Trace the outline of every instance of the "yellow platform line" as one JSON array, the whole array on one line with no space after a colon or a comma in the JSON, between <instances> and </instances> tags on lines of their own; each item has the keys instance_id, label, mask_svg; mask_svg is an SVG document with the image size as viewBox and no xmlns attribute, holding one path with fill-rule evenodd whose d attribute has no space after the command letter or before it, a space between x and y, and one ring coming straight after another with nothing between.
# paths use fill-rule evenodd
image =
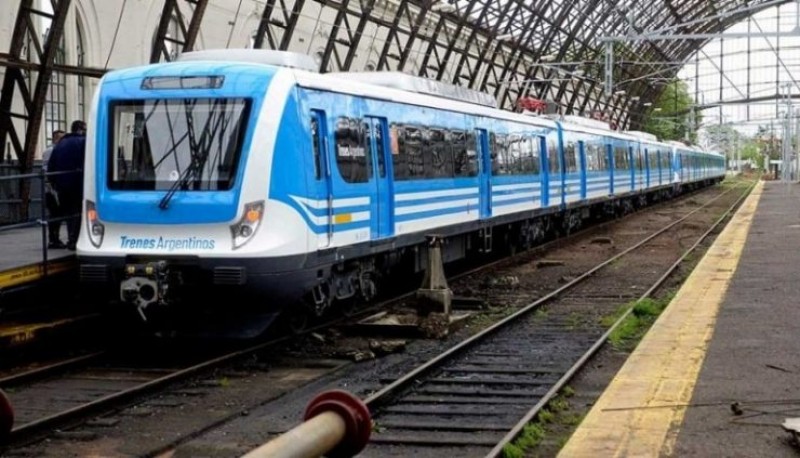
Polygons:
<instances>
[{"instance_id":1,"label":"yellow platform line","mask_svg":"<svg viewBox=\"0 0 800 458\"><path fill-rule=\"evenodd\" d=\"M0 344L6 343L8 347L32 341L41 333L64 327L64 326L99 318L101 314L89 314L75 317L65 318L49 322L21 324L17 325L10 325L0 328Z\"/></svg>"},{"instance_id":2,"label":"yellow platform line","mask_svg":"<svg viewBox=\"0 0 800 458\"><path fill-rule=\"evenodd\" d=\"M738 263L763 189L763 182L759 182L651 329L640 343L559 454L559 457L655 457L672 452L686 410L684 406L689 403L713 332L718 312Z\"/></svg>"},{"instance_id":3,"label":"yellow platform line","mask_svg":"<svg viewBox=\"0 0 800 458\"><path fill-rule=\"evenodd\" d=\"M0 290L3 289L39 280L44 277L44 272L43 263L39 263L15 268L0 272ZM67 271L75 267L76 261L74 257L69 257L48 262L48 275L51 275Z\"/></svg>"}]
</instances>

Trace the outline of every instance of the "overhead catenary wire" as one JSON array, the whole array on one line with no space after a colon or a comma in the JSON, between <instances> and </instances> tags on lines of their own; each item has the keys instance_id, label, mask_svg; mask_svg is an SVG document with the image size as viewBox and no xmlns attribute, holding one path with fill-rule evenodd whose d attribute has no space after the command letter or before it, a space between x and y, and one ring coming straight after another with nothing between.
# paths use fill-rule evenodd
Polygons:
<instances>
[{"instance_id":1,"label":"overhead catenary wire","mask_svg":"<svg viewBox=\"0 0 800 458\"><path fill-rule=\"evenodd\" d=\"M229 48L232 37L234 31L239 18L239 15L243 0L239 0L239 2L236 10L234 15L234 19L231 23L231 25L229 33L226 44L226 48Z\"/></svg>"},{"instance_id":2,"label":"overhead catenary wire","mask_svg":"<svg viewBox=\"0 0 800 458\"><path fill-rule=\"evenodd\" d=\"M126 3L127 5L127 0L123 0L121 7L119 16L117 21L116 28L105 64L103 69L107 70L110 59L113 53L119 32L121 23L124 14Z\"/></svg>"}]
</instances>

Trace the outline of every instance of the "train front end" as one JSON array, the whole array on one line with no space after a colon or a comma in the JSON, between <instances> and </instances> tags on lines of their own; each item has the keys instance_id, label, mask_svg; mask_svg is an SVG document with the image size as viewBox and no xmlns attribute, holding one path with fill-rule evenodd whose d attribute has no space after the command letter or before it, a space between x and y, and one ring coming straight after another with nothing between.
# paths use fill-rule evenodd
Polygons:
<instances>
[{"instance_id":1,"label":"train front end","mask_svg":"<svg viewBox=\"0 0 800 458\"><path fill-rule=\"evenodd\" d=\"M174 328L177 322L186 323L214 311L277 315L261 301L248 300L256 288L280 301L281 294L293 294L279 272L289 272L305 247L303 232L282 227L278 220L264 216L269 212L268 192L273 148L292 83L280 68L242 63L186 61L123 70L105 75L97 91L87 144L83 218L77 251L82 283L149 322ZM262 274L270 279L266 283L249 281Z\"/></svg>"}]
</instances>

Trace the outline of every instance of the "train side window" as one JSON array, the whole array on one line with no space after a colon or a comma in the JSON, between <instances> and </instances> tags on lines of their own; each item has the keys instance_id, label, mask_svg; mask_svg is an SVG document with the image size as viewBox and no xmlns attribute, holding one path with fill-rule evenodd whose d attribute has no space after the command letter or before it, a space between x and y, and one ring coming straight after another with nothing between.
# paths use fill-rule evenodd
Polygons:
<instances>
[{"instance_id":1,"label":"train side window","mask_svg":"<svg viewBox=\"0 0 800 458\"><path fill-rule=\"evenodd\" d=\"M596 149L594 145L584 143L586 170L588 172L592 172L597 170L597 153Z\"/></svg>"},{"instance_id":2,"label":"train side window","mask_svg":"<svg viewBox=\"0 0 800 458\"><path fill-rule=\"evenodd\" d=\"M506 175L511 173L508 152L508 136L504 134L497 134L494 139L493 164L493 174L498 175Z\"/></svg>"},{"instance_id":3,"label":"train side window","mask_svg":"<svg viewBox=\"0 0 800 458\"><path fill-rule=\"evenodd\" d=\"M508 174L522 174L524 169L523 161L524 157L522 145L523 137L516 135L509 135L508 158Z\"/></svg>"},{"instance_id":4,"label":"train side window","mask_svg":"<svg viewBox=\"0 0 800 458\"><path fill-rule=\"evenodd\" d=\"M321 151L321 137L318 117L318 113L312 112L311 117L311 125L310 123L312 138L313 158L314 162L315 178L317 180L321 179L322 174Z\"/></svg>"},{"instance_id":5,"label":"train side window","mask_svg":"<svg viewBox=\"0 0 800 458\"><path fill-rule=\"evenodd\" d=\"M469 143L470 139L466 132L461 130L450 130L448 134L448 143L451 145L453 158L453 173L455 177L463 177L474 176L471 171L472 163L475 157L474 144L474 138L471 139L472 143Z\"/></svg>"},{"instance_id":6,"label":"train side window","mask_svg":"<svg viewBox=\"0 0 800 458\"><path fill-rule=\"evenodd\" d=\"M370 159L372 158L371 127L367 121L361 120L361 129L359 132L359 144L363 145L366 157ZM372 176L371 172L369 175Z\"/></svg>"},{"instance_id":7,"label":"train side window","mask_svg":"<svg viewBox=\"0 0 800 458\"><path fill-rule=\"evenodd\" d=\"M559 153L559 149L555 141L549 141L548 144L548 150L547 152L548 156L548 160L549 170L550 174L559 174L560 172Z\"/></svg>"},{"instance_id":8,"label":"train side window","mask_svg":"<svg viewBox=\"0 0 800 458\"><path fill-rule=\"evenodd\" d=\"M541 141L539 137L533 137L527 136L523 138L522 149L523 153L522 170L522 174L529 174L538 175L540 172L540 159L541 153L540 149Z\"/></svg>"},{"instance_id":9,"label":"train side window","mask_svg":"<svg viewBox=\"0 0 800 458\"><path fill-rule=\"evenodd\" d=\"M565 149L564 156L566 173L574 173L578 171L578 163L576 155L580 153L579 152L577 146L574 142L568 142L568 143Z\"/></svg>"},{"instance_id":10,"label":"train side window","mask_svg":"<svg viewBox=\"0 0 800 458\"><path fill-rule=\"evenodd\" d=\"M376 127L373 134L374 136L376 147L376 153L378 164L378 168L379 176L382 178L386 177L386 171L385 156L383 138L383 131L382 122L376 119L374 122Z\"/></svg>"},{"instance_id":11,"label":"train side window","mask_svg":"<svg viewBox=\"0 0 800 458\"><path fill-rule=\"evenodd\" d=\"M641 172L642 171L644 170L644 152L640 149L634 150L634 154L636 165L637 170Z\"/></svg>"},{"instance_id":12,"label":"train side window","mask_svg":"<svg viewBox=\"0 0 800 458\"><path fill-rule=\"evenodd\" d=\"M604 148L599 145L587 144L585 147L586 155L587 172L594 172L607 170L607 160Z\"/></svg>"},{"instance_id":13,"label":"train side window","mask_svg":"<svg viewBox=\"0 0 800 458\"><path fill-rule=\"evenodd\" d=\"M466 146L468 165L467 176L473 177L479 174L481 160L480 154L481 148L479 148L477 142L478 140L474 131L466 131Z\"/></svg>"},{"instance_id":14,"label":"train side window","mask_svg":"<svg viewBox=\"0 0 800 458\"><path fill-rule=\"evenodd\" d=\"M489 146L489 157L491 161L491 174L496 175L499 168L499 159L497 155L496 146L496 134L493 132L489 132L488 144Z\"/></svg>"},{"instance_id":15,"label":"train side window","mask_svg":"<svg viewBox=\"0 0 800 458\"><path fill-rule=\"evenodd\" d=\"M596 145L597 169L599 171L606 171L610 169L608 162L608 156L606 147L602 145Z\"/></svg>"},{"instance_id":16,"label":"train side window","mask_svg":"<svg viewBox=\"0 0 800 458\"><path fill-rule=\"evenodd\" d=\"M404 134L403 126L396 123L392 123L389 128L389 130L391 141L391 154L393 166L393 178L396 180L402 180L406 179L408 171L405 154L402 154L400 145L403 143L402 137Z\"/></svg>"},{"instance_id":17,"label":"train side window","mask_svg":"<svg viewBox=\"0 0 800 458\"><path fill-rule=\"evenodd\" d=\"M445 140L445 132L442 128L433 127L431 128L425 128L424 132L425 144L424 150L425 158L425 176L429 178L436 178L451 177L453 164L450 149Z\"/></svg>"},{"instance_id":18,"label":"train side window","mask_svg":"<svg viewBox=\"0 0 800 458\"><path fill-rule=\"evenodd\" d=\"M336 151L337 165L340 173L345 182L352 183L360 183L367 182L371 176L369 151L366 139L368 138L364 133L361 120L353 118L340 117L337 121L336 138Z\"/></svg>"},{"instance_id":19,"label":"train side window","mask_svg":"<svg viewBox=\"0 0 800 458\"><path fill-rule=\"evenodd\" d=\"M417 126L398 124L393 124L392 129L397 139L397 152L393 152L394 178L399 181L424 178L424 171L423 144L422 132Z\"/></svg>"},{"instance_id":20,"label":"train side window","mask_svg":"<svg viewBox=\"0 0 800 458\"><path fill-rule=\"evenodd\" d=\"M544 142L544 137L534 137L529 139L530 143L531 153L531 172L536 175L541 174L542 168L542 154Z\"/></svg>"},{"instance_id":21,"label":"train side window","mask_svg":"<svg viewBox=\"0 0 800 458\"><path fill-rule=\"evenodd\" d=\"M628 152L627 148L620 146L614 148L614 162L615 170L630 170L630 164Z\"/></svg>"}]
</instances>

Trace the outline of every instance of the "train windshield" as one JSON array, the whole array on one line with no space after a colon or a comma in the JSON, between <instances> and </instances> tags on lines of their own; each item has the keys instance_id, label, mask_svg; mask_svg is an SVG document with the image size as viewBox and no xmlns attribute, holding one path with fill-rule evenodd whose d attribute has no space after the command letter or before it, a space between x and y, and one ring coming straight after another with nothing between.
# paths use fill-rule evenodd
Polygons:
<instances>
[{"instance_id":1,"label":"train windshield","mask_svg":"<svg viewBox=\"0 0 800 458\"><path fill-rule=\"evenodd\" d=\"M249 111L249 99L230 98L226 99L160 99L113 103L111 113L108 187L117 190L163 190L173 192L177 190L190 191L226 190L232 187L241 154Z\"/></svg>"}]
</instances>

